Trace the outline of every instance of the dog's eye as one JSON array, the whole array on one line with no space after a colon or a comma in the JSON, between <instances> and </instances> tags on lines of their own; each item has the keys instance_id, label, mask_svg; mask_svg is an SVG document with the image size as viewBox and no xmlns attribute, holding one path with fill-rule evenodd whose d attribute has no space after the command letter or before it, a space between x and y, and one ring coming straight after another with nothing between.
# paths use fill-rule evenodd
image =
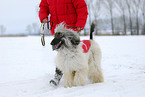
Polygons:
<instances>
[{"instance_id":1,"label":"dog's eye","mask_svg":"<svg viewBox=\"0 0 145 97\"><path fill-rule=\"evenodd\" d=\"M67 38L71 39L74 37L70 36Z\"/></svg>"},{"instance_id":2,"label":"dog's eye","mask_svg":"<svg viewBox=\"0 0 145 97\"><path fill-rule=\"evenodd\" d=\"M63 34L61 32L57 32L55 35L55 37L59 37L59 38L63 37Z\"/></svg>"}]
</instances>

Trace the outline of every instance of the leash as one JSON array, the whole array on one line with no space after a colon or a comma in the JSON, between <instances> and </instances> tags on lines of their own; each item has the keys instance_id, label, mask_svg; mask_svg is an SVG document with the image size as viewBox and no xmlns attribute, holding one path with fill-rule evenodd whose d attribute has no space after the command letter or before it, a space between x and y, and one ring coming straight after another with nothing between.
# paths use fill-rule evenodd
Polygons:
<instances>
[{"instance_id":1,"label":"leash","mask_svg":"<svg viewBox=\"0 0 145 97\"><path fill-rule=\"evenodd\" d=\"M77 29L77 27L65 25L65 27L73 28Z\"/></svg>"},{"instance_id":2,"label":"leash","mask_svg":"<svg viewBox=\"0 0 145 97\"><path fill-rule=\"evenodd\" d=\"M41 30L40 34L41 36L41 40L42 46L45 46L45 36L44 32L45 28L45 23L42 23L41 26ZM51 28L52 30L53 22L52 21L48 21L47 24L47 28L50 32ZM50 29L49 23L52 23L51 26L51 27Z\"/></svg>"},{"instance_id":3,"label":"leash","mask_svg":"<svg viewBox=\"0 0 145 97\"><path fill-rule=\"evenodd\" d=\"M44 33L45 23L42 23L41 26L41 30L40 34L41 36L41 40L42 46L45 46L45 42Z\"/></svg>"},{"instance_id":4,"label":"leash","mask_svg":"<svg viewBox=\"0 0 145 97\"><path fill-rule=\"evenodd\" d=\"M55 23L52 21L47 21L50 22L48 23L47 24L47 28L49 28L49 24L49 23L52 23L52 25L50 31L52 28L53 24L57 24L56 25L59 23ZM64 22L64 27L74 28L77 29L77 27L66 25Z\"/></svg>"}]
</instances>

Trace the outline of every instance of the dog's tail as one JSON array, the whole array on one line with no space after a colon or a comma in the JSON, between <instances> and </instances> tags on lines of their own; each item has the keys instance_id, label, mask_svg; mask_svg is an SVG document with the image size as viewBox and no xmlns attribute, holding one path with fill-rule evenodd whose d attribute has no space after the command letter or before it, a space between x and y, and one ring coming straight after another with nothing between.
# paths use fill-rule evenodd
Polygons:
<instances>
[{"instance_id":1,"label":"dog's tail","mask_svg":"<svg viewBox=\"0 0 145 97\"><path fill-rule=\"evenodd\" d=\"M95 23L93 21L90 28L90 40L93 40L93 34L95 27Z\"/></svg>"}]
</instances>

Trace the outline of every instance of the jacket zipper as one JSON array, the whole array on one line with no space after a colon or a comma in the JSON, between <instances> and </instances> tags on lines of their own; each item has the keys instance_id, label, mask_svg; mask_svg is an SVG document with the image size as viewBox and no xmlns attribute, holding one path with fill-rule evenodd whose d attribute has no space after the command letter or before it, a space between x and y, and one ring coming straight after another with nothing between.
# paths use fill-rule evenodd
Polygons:
<instances>
[{"instance_id":1,"label":"jacket zipper","mask_svg":"<svg viewBox=\"0 0 145 97\"><path fill-rule=\"evenodd\" d=\"M58 19L57 10L57 0L55 0L56 7L55 5L56 15L57 23L59 23Z\"/></svg>"}]
</instances>

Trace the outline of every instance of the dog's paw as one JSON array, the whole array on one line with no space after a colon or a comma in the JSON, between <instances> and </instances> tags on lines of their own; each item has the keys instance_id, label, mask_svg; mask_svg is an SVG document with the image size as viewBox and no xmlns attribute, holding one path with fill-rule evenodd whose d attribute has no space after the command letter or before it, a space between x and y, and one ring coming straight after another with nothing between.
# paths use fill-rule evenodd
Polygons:
<instances>
[{"instance_id":1,"label":"dog's paw","mask_svg":"<svg viewBox=\"0 0 145 97\"><path fill-rule=\"evenodd\" d=\"M65 85L64 88L71 88L73 86L69 86Z\"/></svg>"},{"instance_id":2,"label":"dog's paw","mask_svg":"<svg viewBox=\"0 0 145 97\"><path fill-rule=\"evenodd\" d=\"M51 81L49 82L51 86L56 86L60 83L57 81L57 82L53 80L49 80Z\"/></svg>"}]
</instances>

